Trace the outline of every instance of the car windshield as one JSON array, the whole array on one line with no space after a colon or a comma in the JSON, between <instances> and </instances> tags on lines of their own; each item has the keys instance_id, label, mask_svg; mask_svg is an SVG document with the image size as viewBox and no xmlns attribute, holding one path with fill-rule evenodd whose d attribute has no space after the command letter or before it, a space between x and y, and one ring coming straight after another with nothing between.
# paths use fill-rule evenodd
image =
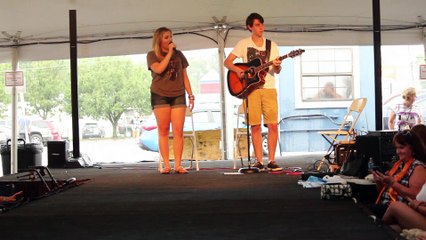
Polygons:
<instances>
[{"instance_id":1,"label":"car windshield","mask_svg":"<svg viewBox=\"0 0 426 240\"><path fill-rule=\"evenodd\" d=\"M84 125L87 127L96 127L99 125L96 123L88 123Z\"/></svg>"},{"instance_id":2,"label":"car windshield","mask_svg":"<svg viewBox=\"0 0 426 240\"><path fill-rule=\"evenodd\" d=\"M32 121L31 124L31 125L36 126L42 128L49 128L49 124L48 121L44 121L34 120L36 121Z\"/></svg>"}]
</instances>

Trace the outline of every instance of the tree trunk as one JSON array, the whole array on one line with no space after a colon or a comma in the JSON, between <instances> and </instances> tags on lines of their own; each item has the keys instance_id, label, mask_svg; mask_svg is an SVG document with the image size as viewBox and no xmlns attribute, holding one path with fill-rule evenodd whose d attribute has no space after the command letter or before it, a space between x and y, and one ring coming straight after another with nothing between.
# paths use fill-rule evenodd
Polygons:
<instances>
[{"instance_id":1,"label":"tree trunk","mask_svg":"<svg viewBox=\"0 0 426 240\"><path fill-rule=\"evenodd\" d=\"M112 122L112 125L113 129L112 127L113 131L113 138L117 138L117 128L118 122Z\"/></svg>"}]
</instances>

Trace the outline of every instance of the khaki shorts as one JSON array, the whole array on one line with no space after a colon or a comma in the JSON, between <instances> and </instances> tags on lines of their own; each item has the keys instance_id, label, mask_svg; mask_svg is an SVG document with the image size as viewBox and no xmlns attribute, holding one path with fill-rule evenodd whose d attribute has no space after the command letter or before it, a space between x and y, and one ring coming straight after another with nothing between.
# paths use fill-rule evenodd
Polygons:
<instances>
[{"instance_id":1,"label":"khaki shorts","mask_svg":"<svg viewBox=\"0 0 426 240\"><path fill-rule=\"evenodd\" d=\"M278 124L278 111L277 94L276 89L267 89L261 88L263 89L257 89L248 95L248 103L249 125L258 125L262 124L262 114L263 116L263 124Z\"/></svg>"}]
</instances>

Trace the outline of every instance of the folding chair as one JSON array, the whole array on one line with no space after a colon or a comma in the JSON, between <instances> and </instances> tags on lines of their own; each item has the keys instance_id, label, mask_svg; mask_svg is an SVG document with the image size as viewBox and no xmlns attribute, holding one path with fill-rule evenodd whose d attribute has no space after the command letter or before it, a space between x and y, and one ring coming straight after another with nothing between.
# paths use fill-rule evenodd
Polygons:
<instances>
[{"instance_id":1,"label":"folding chair","mask_svg":"<svg viewBox=\"0 0 426 240\"><path fill-rule=\"evenodd\" d=\"M193 116L191 109L188 107L186 108L185 117L185 124L189 123L190 127L190 130L186 130L186 132L184 128L183 136L183 140L185 140L185 138L189 138L191 142L192 148L191 158L189 159L190 163L190 166L186 168L188 169L192 169L193 167L192 162L195 161L196 163L196 171L199 171L198 152L197 145L196 147L197 142L196 137L195 126ZM162 159L160 151L159 152L159 161L158 170L161 171L163 167L162 165L163 159ZM169 138L173 138L173 133L171 132L170 131Z\"/></svg>"},{"instance_id":2,"label":"folding chair","mask_svg":"<svg viewBox=\"0 0 426 240\"><path fill-rule=\"evenodd\" d=\"M241 151L240 144L241 137L247 137L247 129L245 124L246 122L247 123L246 119L246 115L245 111L246 111L244 104L243 103L238 107L237 118L237 124L234 137L234 165L234 169L236 169L236 165L237 159L241 159L241 166L244 167L243 159L243 155Z\"/></svg>"},{"instance_id":3,"label":"folding chair","mask_svg":"<svg viewBox=\"0 0 426 240\"><path fill-rule=\"evenodd\" d=\"M192 162L195 161L196 163L196 171L199 171L199 163L198 158L199 158L197 146L197 140L194 122L193 115L191 110L188 106L186 109L185 119L189 118L190 119L190 123L191 129L188 131L184 131L183 136L184 140L185 138L189 138L192 144L192 146L191 159L189 159L190 163L189 169L192 169Z\"/></svg>"},{"instance_id":4,"label":"folding chair","mask_svg":"<svg viewBox=\"0 0 426 240\"><path fill-rule=\"evenodd\" d=\"M334 154L336 146L341 145L351 145L355 143L354 134L354 128L367 102L367 98L358 98L353 100L338 130L322 131L318 132L330 145L326 153L320 161L315 170L320 171L326 159L330 165L329 167L329 171L333 172L337 170L340 166L335 162L335 156L331 157L332 154ZM352 122L348 121L352 116Z\"/></svg>"}]
</instances>

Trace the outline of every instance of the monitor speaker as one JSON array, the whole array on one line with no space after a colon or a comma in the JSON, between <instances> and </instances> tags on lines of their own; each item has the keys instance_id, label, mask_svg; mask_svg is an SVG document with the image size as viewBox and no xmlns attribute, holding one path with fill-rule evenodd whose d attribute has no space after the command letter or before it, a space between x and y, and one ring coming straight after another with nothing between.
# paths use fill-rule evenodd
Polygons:
<instances>
[{"instance_id":1,"label":"monitor speaker","mask_svg":"<svg viewBox=\"0 0 426 240\"><path fill-rule=\"evenodd\" d=\"M69 157L68 152L68 141L48 141L47 143L48 157L48 167L51 168L65 168L67 164L67 161Z\"/></svg>"},{"instance_id":2,"label":"monitor speaker","mask_svg":"<svg viewBox=\"0 0 426 240\"><path fill-rule=\"evenodd\" d=\"M396 155L396 150L392 142L394 134L394 132L381 132L373 132L366 135L358 136L356 138L356 147L358 154L358 156L362 158L364 162L368 162L370 158L373 159L375 165L380 167L384 170L388 170L391 165Z\"/></svg>"}]
</instances>

